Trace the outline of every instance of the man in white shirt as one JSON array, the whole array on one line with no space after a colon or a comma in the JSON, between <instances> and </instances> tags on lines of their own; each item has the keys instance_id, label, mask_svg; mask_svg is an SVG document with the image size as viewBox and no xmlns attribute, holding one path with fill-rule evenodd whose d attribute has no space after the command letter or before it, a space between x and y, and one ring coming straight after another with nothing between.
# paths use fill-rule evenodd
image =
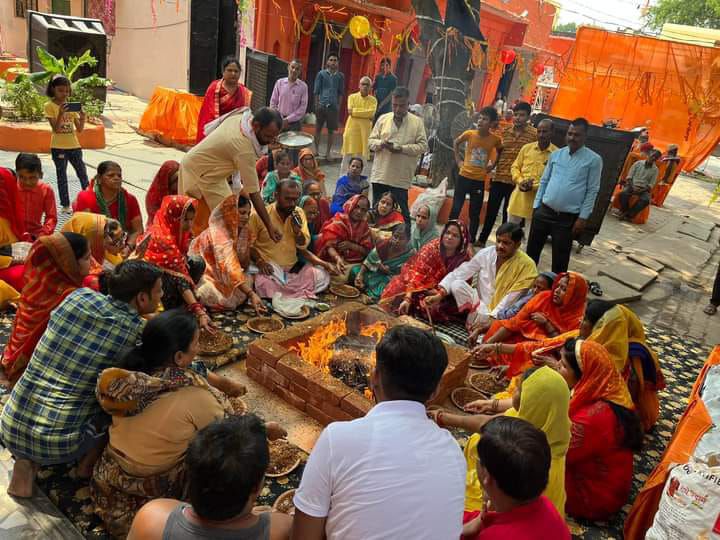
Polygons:
<instances>
[{"instance_id":1,"label":"man in white shirt","mask_svg":"<svg viewBox=\"0 0 720 540\"><path fill-rule=\"evenodd\" d=\"M295 513L292 536L293 540L380 540L410 538L414 540L450 540L459 538L461 533L464 501L465 461L458 445L449 432L440 428L427 418L424 404L433 394L447 365L447 354L440 340L428 332L409 326L399 326L389 329L376 348L377 361L369 381L378 404L364 417L353 421L331 423L321 434L306 465L301 483L294 497Z\"/></svg>"},{"instance_id":2,"label":"man in white shirt","mask_svg":"<svg viewBox=\"0 0 720 540\"><path fill-rule=\"evenodd\" d=\"M425 298L425 303L431 306L452 293L460 312L469 312L466 323L467 329L483 333L489 327L497 312L511 305L531 288L537 275L536 265L527 254L519 249L523 238L523 229L517 224L508 222L500 226L496 232L496 244L478 251L472 259L462 264L440 282L437 293ZM472 287L468 281L475 277L476 287Z\"/></svg>"}]
</instances>

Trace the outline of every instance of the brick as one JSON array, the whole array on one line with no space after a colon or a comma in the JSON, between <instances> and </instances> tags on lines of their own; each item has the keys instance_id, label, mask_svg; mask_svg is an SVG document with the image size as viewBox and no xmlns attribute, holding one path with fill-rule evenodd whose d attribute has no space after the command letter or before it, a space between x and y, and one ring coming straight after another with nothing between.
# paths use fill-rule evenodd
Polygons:
<instances>
[{"instance_id":1,"label":"brick","mask_svg":"<svg viewBox=\"0 0 720 540\"><path fill-rule=\"evenodd\" d=\"M335 421L352 420L355 418L338 406L330 404L326 402L322 404L321 410Z\"/></svg>"},{"instance_id":2,"label":"brick","mask_svg":"<svg viewBox=\"0 0 720 540\"><path fill-rule=\"evenodd\" d=\"M333 419L321 410L314 406L308 403L306 407L306 412L313 418L323 425L327 425L333 421Z\"/></svg>"},{"instance_id":3,"label":"brick","mask_svg":"<svg viewBox=\"0 0 720 540\"><path fill-rule=\"evenodd\" d=\"M261 371L264 364L264 362L256 357L248 354L246 361L246 369L253 369L257 371Z\"/></svg>"},{"instance_id":4,"label":"brick","mask_svg":"<svg viewBox=\"0 0 720 540\"><path fill-rule=\"evenodd\" d=\"M363 417L373 407L373 403L363 396L354 391L344 397L340 404L340 408L355 418Z\"/></svg>"},{"instance_id":5,"label":"brick","mask_svg":"<svg viewBox=\"0 0 720 540\"><path fill-rule=\"evenodd\" d=\"M352 391L349 387L334 377L321 371L315 377L307 380L307 388L310 394L324 402L326 401L333 405L338 405L342 399Z\"/></svg>"},{"instance_id":6,"label":"brick","mask_svg":"<svg viewBox=\"0 0 720 540\"><path fill-rule=\"evenodd\" d=\"M259 371L248 367L247 372L248 376L252 379L264 386L266 386L266 379L264 375Z\"/></svg>"},{"instance_id":7,"label":"brick","mask_svg":"<svg viewBox=\"0 0 720 540\"><path fill-rule=\"evenodd\" d=\"M278 343L285 348L289 349L293 344L305 337L317 327L312 324L297 324L286 327L282 330L273 333L271 341Z\"/></svg>"},{"instance_id":8,"label":"brick","mask_svg":"<svg viewBox=\"0 0 720 540\"><path fill-rule=\"evenodd\" d=\"M249 346L248 353L249 356L255 356L259 360L274 368L278 360L289 352L288 350L277 343L275 343L267 339L263 338L256 340Z\"/></svg>"},{"instance_id":9,"label":"brick","mask_svg":"<svg viewBox=\"0 0 720 540\"><path fill-rule=\"evenodd\" d=\"M290 353L279 360L275 367L278 372L296 384L303 387L307 387L307 381L313 379L320 373L320 369L306 362L295 353Z\"/></svg>"},{"instance_id":10,"label":"brick","mask_svg":"<svg viewBox=\"0 0 720 540\"><path fill-rule=\"evenodd\" d=\"M290 385L288 379L279 373L273 368L266 364L262 368L262 374L265 376L266 382L272 381L274 383L282 387L286 388ZM270 386L267 383L266 386Z\"/></svg>"},{"instance_id":11,"label":"brick","mask_svg":"<svg viewBox=\"0 0 720 540\"><path fill-rule=\"evenodd\" d=\"M302 411L306 411L307 402L302 398L294 394L288 389L283 389L283 395L284 399L293 406Z\"/></svg>"},{"instance_id":12,"label":"brick","mask_svg":"<svg viewBox=\"0 0 720 540\"><path fill-rule=\"evenodd\" d=\"M307 389L303 386L299 385L291 380L289 387L289 391L304 401L309 401L310 395Z\"/></svg>"}]
</instances>

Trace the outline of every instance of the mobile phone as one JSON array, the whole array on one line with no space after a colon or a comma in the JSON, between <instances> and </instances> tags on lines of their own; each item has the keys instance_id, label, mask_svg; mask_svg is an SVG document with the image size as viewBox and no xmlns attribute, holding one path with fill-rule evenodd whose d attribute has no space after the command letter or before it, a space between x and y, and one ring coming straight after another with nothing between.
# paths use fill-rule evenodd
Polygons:
<instances>
[{"instance_id":1,"label":"mobile phone","mask_svg":"<svg viewBox=\"0 0 720 540\"><path fill-rule=\"evenodd\" d=\"M68 112L81 112L82 108L82 104L79 102L67 102L66 105L67 105L66 110Z\"/></svg>"},{"instance_id":2,"label":"mobile phone","mask_svg":"<svg viewBox=\"0 0 720 540\"><path fill-rule=\"evenodd\" d=\"M302 227L302 220L297 212L294 211L292 214L292 218L296 226L301 227Z\"/></svg>"}]
</instances>

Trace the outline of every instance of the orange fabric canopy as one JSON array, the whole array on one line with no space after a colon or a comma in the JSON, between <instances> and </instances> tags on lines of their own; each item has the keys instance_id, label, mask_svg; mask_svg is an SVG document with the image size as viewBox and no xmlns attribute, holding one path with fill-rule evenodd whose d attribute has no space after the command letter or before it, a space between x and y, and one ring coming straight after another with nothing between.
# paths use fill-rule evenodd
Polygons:
<instances>
[{"instance_id":1,"label":"orange fabric canopy","mask_svg":"<svg viewBox=\"0 0 720 540\"><path fill-rule=\"evenodd\" d=\"M558 91L552 109L552 115L564 118L585 117L596 125L609 118L619 119L619 129L649 126L651 143L665 150L669 144L677 144L684 159L683 170L692 170L704 161L720 141L720 49L675 42L651 37L620 34L593 28L583 27L578 31L575 46L569 63L562 74Z\"/></svg>"}]
</instances>

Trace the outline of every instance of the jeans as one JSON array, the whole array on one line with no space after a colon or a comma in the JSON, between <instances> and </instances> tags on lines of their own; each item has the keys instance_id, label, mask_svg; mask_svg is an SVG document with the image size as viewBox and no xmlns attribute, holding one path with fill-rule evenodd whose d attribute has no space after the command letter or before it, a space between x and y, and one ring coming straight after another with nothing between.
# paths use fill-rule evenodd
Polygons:
<instances>
[{"instance_id":1,"label":"jeans","mask_svg":"<svg viewBox=\"0 0 720 540\"><path fill-rule=\"evenodd\" d=\"M713 289L710 303L716 307L720 306L720 265L715 277Z\"/></svg>"},{"instance_id":2,"label":"jeans","mask_svg":"<svg viewBox=\"0 0 720 540\"><path fill-rule=\"evenodd\" d=\"M629 183L619 194L620 205L622 211L627 217L631 219L635 217L651 203L651 196L649 191L645 191L641 193L634 193L632 187ZM638 197L634 206L630 207L630 200L632 196Z\"/></svg>"},{"instance_id":3,"label":"jeans","mask_svg":"<svg viewBox=\"0 0 720 540\"><path fill-rule=\"evenodd\" d=\"M401 212L405 221L406 230L409 232L411 223L408 202L408 190L406 189L387 185L382 183L372 182L373 206L376 205L384 193L390 192L395 200L398 204Z\"/></svg>"},{"instance_id":4,"label":"jeans","mask_svg":"<svg viewBox=\"0 0 720 540\"><path fill-rule=\"evenodd\" d=\"M501 204L502 206L502 222L504 223L508 220L507 213L507 209L511 194L514 191L515 185L496 181L492 181L491 184L487 209L486 210L484 225L478 241L482 244L486 243L495 223Z\"/></svg>"},{"instance_id":5,"label":"jeans","mask_svg":"<svg viewBox=\"0 0 720 540\"><path fill-rule=\"evenodd\" d=\"M479 228L480 215L484 201L484 181L470 179L458 174L455 180L455 186L452 209L450 214L449 219L457 219L461 212L467 195L469 194L470 198L469 213L469 226L470 240L474 242Z\"/></svg>"},{"instance_id":6,"label":"jeans","mask_svg":"<svg viewBox=\"0 0 720 540\"><path fill-rule=\"evenodd\" d=\"M70 207L70 202L68 190L67 169L68 161L72 165L80 182L82 189L86 189L89 183L86 168L83 159L82 149L78 148L74 149L61 149L51 148L51 156L56 168L58 191L61 204L62 207Z\"/></svg>"},{"instance_id":7,"label":"jeans","mask_svg":"<svg viewBox=\"0 0 720 540\"><path fill-rule=\"evenodd\" d=\"M569 264L573 238L572 229L579 214L557 212L542 203L533 213L526 251L528 256L538 264L545 243L548 236L552 236L552 271L556 273L566 272Z\"/></svg>"}]
</instances>

